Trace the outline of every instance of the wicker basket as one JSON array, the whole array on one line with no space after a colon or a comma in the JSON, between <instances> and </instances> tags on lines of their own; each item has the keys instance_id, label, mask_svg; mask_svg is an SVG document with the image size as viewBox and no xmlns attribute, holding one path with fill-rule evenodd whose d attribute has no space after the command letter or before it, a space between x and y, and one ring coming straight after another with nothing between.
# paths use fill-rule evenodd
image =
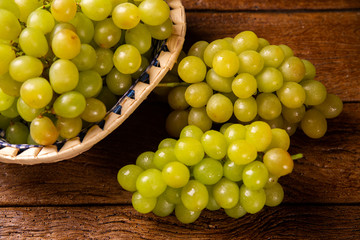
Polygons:
<instances>
[{"instance_id":1,"label":"wicker basket","mask_svg":"<svg viewBox=\"0 0 360 240\"><path fill-rule=\"evenodd\" d=\"M51 163L71 158L76 156L90 149L91 147L104 138L124 122L144 100L174 65L180 53L185 39L186 27L185 10L180 0L166 0L171 9L170 16L173 22L173 30L172 34L168 39L158 46L153 60L145 72L136 80L127 93L122 96L114 107L109 111L104 120L83 131L78 137L49 146L19 145L10 144L4 141L0 142L0 162L30 165L44 163Z\"/></svg>"}]
</instances>

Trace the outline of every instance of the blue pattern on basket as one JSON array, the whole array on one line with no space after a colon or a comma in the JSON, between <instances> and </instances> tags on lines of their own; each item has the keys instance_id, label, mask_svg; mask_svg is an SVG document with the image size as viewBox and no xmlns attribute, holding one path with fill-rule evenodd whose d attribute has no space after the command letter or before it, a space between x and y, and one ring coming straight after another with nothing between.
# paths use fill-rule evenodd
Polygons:
<instances>
[{"instance_id":1,"label":"blue pattern on basket","mask_svg":"<svg viewBox=\"0 0 360 240\"><path fill-rule=\"evenodd\" d=\"M107 116L111 112L121 115L122 105L121 105L125 98L135 99L135 92L134 87L140 82L144 83L149 84L149 75L147 71L151 66L155 66L160 67L160 63L157 59L162 51L169 52L167 45L165 40L162 41L156 40L153 41L153 46L155 46L154 51L154 56L151 62L147 68L134 82L127 92L121 96L116 104L108 111ZM4 129L0 129L0 149L7 147L18 148L19 150L18 154L27 149L34 147L42 147L42 145L17 144L10 144L4 139L5 133ZM81 131L78 136L81 142L84 138L87 132L92 126L97 125L102 129L104 128L105 120L100 121L100 122L92 124ZM54 144L59 151L67 141L67 140L58 141Z\"/></svg>"}]
</instances>

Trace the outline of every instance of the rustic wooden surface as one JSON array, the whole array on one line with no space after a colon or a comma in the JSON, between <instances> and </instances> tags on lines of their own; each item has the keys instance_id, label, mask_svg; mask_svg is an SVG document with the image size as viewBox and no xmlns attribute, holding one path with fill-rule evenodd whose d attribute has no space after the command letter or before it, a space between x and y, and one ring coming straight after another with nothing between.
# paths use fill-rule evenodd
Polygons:
<instances>
[{"instance_id":1,"label":"rustic wooden surface","mask_svg":"<svg viewBox=\"0 0 360 240\"><path fill-rule=\"evenodd\" d=\"M123 166L133 162L141 152L155 149L160 140L167 136L163 126L169 110L166 104L149 99L145 101L123 125L91 149L78 157L57 163L28 166L0 164L0 239L131 239L327 239L360 239L360 67L360 1L349 0L293 1L200 0L196 1L184 0L188 26L185 49L197 40L212 40L222 37L233 36L242 30L251 30L275 44L286 44L293 48L295 55L310 60L316 67L318 80L325 84L329 92L339 95L344 101L344 111L338 118L328 121L328 132L321 140L311 140L299 131L291 138L291 153L301 152L306 156L296 162L294 172L280 180L285 190L284 203L277 207L265 209L258 213L235 220L226 216L223 211L204 211L198 221L190 225L181 224L172 216L160 218L152 214L138 214L130 205L130 193L123 191L116 181L117 171Z\"/></svg>"}]
</instances>

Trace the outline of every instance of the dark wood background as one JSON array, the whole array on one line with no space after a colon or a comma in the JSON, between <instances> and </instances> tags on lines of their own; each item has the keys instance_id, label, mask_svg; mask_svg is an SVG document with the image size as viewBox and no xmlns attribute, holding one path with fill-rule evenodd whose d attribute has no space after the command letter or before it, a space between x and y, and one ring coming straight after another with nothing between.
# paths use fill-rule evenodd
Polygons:
<instances>
[{"instance_id":1,"label":"dark wood background","mask_svg":"<svg viewBox=\"0 0 360 240\"><path fill-rule=\"evenodd\" d=\"M218 38L233 36L244 30L253 30L259 37L263 37L273 44L286 44L292 48L296 56L310 60L317 69L317 79L326 85L328 92L339 95L344 100L344 111L338 118L328 121L328 133L320 140L311 140L299 131L291 138L291 153L304 153L305 158L296 161L293 173L281 179L285 192L284 202L279 207L267 208L256 214L246 216L237 220L227 217L223 211L204 211L199 219L191 225L180 224L173 216L161 218L151 214L138 214L130 204L131 194L121 189L116 179L117 171L126 164L133 163L140 153L155 149L160 140L167 137L164 126L165 119L169 111L167 104L148 99L114 132L91 149L78 157L57 163L28 166L0 164L0 237L4 239L26 238L51 239L189 239L193 238L202 239L360 239L360 87L360 1L354 0L302 0L296 1L276 0L200 0L184 0L188 28L185 49L198 40L211 41Z\"/></svg>"}]
</instances>

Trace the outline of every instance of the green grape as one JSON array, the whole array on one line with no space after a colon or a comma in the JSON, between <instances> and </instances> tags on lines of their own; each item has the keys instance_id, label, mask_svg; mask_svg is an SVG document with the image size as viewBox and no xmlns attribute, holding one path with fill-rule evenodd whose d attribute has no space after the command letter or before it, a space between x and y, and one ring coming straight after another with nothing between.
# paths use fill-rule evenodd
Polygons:
<instances>
[{"instance_id":1,"label":"green grape","mask_svg":"<svg viewBox=\"0 0 360 240\"><path fill-rule=\"evenodd\" d=\"M142 194L138 192L134 192L132 196L132 205L136 211L137 211L144 214L146 213L150 213L155 207L157 202L157 198L155 197L146 197Z\"/></svg>"},{"instance_id":2,"label":"green grape","mask_svg":"<svg viewBox=\"0 0 360 240\"><path fill-rule=\"evenodd\" d=\"M178 204L182 203L181 202L181 192L182 188L173 188L169 186L168 186L164 192L163 194L166 199L169 203Z\"/></svg>"},{"instance_id":3,"label":"green grape","mask_svg":"<svg viewBox=\"0 0 360 240\"><path fill-rule=\"evenodd\" d=\"M190 137L185 137L178 140L174 148L174 152L177 159L181 162L188 166L193 166L200 162L204 157L204 150L202 145L200 141L194 138Z\"/></svg>"},{"instance_id":4,"label":"green grape","mask_svg":"<svg viewBox=\"0 0 360 240\"><path fill-rule=\"evenodd\" d=\"M166 2L162 0L145 0L140 3L138 7L140 12L140 18L145 24L153 26L155 25L159 25L163 23L169 18L170 10L170 9Z\"/></svg>"},{"instance_id":5,"label":"green grape","mask_svg":"<svg viewBox=\"0 0 360 240\"><path fill-rule=\"evenodd\" d=\"M177 110L173 111L167 116L165 124L165 128L168 134L172 137L179 137L181 131L187 124L188 126L188 120L189 112L185 110Z\"/></svg>"},{"instance_id":6,"label":"green grape","mask_svg":"<svg viewBox=\"0 0 360 240\"><path fill-rule=\"evenodd\" d=\"M326 98L321 104L314 106L314 108L321 112L325 117L329 119L337 117L342 111L343 109L343 103L341 99L337 96L333 94L327 94Z\"/></svg>"},{"instance_id":7,"label":"green grape","mask_svg":"<svg viewBox=\"0 0 360 240\"><path fill-rule=\"evenodd\" d=\"M99 100L91 97L86 99L86 106L84 110L81 114L80 117L84 120L88 122L99 122L104 119L104 118L106 114L106 107L104 103Z\"/></svg>"},{"instance_id":8,"label":"green grape","mask_svg":"<svg viewBox=\"0 0 360 240\"><path fill-rule=\"evenodd\" d=\"M15 59L15 52L10 45L0 44L0 75L2 75L8 72L10 63Z\"/></svg>"},{"instance_id":9,"label":"green grape","mask_svg":"<svg viewBox=\"0 0 360 240\"><path fill-rule=\"evenodd\" d=\"M103 102L105 104L107 112L108 111L118 102L117 96L116 96L111 92L107 86L103 86L100 93L99 94L96 98Z\"/></svg>"},{"instance_id":10,"label":"green grape","mask_svg":"<svg viewBox=\"0 0 360 240\"><path fill-rule=\"evenodd\" d=\"M39 145L32 139L31 134L28 134L27 142L25 142L29 145Z\"/></svg>"},{"instance_id":11,"label":"green grape","mask_svg":"<svg viewBox=\"0 0 360 240\"><path fill-rule=\"evenodd\" d=\"M269 174L265 164L259 161L253 161L245 166L242 173L242 180L245 186L249 189L254 190L258 190L263 188L267 182L268 180L268 176Z\"/></svg>"},{"instance_id":12,"label":"green grape","mask_svg":"<svg viewBox=\"0 0 360 240\"><path fill-rule=\"evenodd\" d=\"M239 98L244 98L242 99L248 98L255 94L257 91L257 81L254 76L248 73L239 73L234 79L232 83L232 90L235 95Z\"/></svg>"},{"instance_id":13,"label":"green grape","mask_svg":"<svg viewBox=\"0 0 360 240\"><path fill-rule=\"evenodd\" d=\"M268 150L272 149L273 148L281 148L285 150L286 152L289 148L290 144L290 138L288 134L284 129L277 128L273 128L271 129L272 135L272 139L270 144L267 149Z\"/></svg>"},{"instance_id":14,"label":"green grape","mask_svg":"<svg viewBox=\"0 0 360 240\"><path fill-rule=\"evenodd\" d=\"M147 169L154 168L155 168L155 164L154 166L153 161L154 152L150 151L147 151L142 153L137 157L136 161L136 165L140 167L145 170Z\"/></svg>"},{"instance_id":15,"label":"green grape","mask_svg":"<svg viewBox=\"0 0 360 240\"><path fill-rule=\"evenodd\" d=\"M151 48L152 44L152 39L151 34L147 27L144 24L140 23L135 27L127 30L125 34L125 42L134 46L139 50L140 54L145 54Z\"/></svg>"},{"instance_id":16,"label":"green grape","mask_svg":"<svg viewBox=\"0 0 360 240\"><path fill-rule=\"evenodd\" d=\"M96 63L94 67L93 66L93 70L97 71L101 76L105 76L106 75L113 69L114 65L113 60L114 54L111 49L97 48L99 49L95 49L96 53Z\"/></svg>"},{"instance_id":17,"label":"green grape","mask_svg":"<svg viewBox=\"0 0 360 240\"><path fill-rule=\"evenodd\" d=\"M68 29L62 29L57 32L54 36L51 42L52 50L55 55L59 58L66 59L71 59L76 57L80 52L81 48L81 44L80 39L76 33Z\"/></svg>"},{"instance_id":18,"label":"green grape","mask_svg":"<svg viewBox=\"0 0 360 240\"><path fill-rule=\"evenodd\" d=\"M0 3L0 8L3 9L7 10L11 12L15 15L15 17L19 19L20 15L20 11L18 6L17 5L14 0L1 0Z\"/></svg>"},{"instance_id":19,"label":"green grape","mask_svg":"<svg viewBox=\"0 0 360 240\"><path fill-rule=\"evenodd\" d=\"M152 25L147 25L147 27L151 34L152 38L159 40L163 40L167 39L171 36L172 32L173 24L170 18L168 18L165 22L159 25L151 26Z\"/></svg>"},{"instance_id":20,"label":"green grape","mask_svg":"<svg viewBox=\"0 0 360 240\"><path fill-rule=\"evenodd\" d=\"M246 127L241 124L231 124L225 131L223 134L228 144L236 140L241 139L245 139Z\"/></svg>"},{"instance_id":21,"label":"green grape","mask_svg":"<svg viewBox=\"0 0 360 240\"><path fill-rule=\"evenodd\" d=\"M53 91L51 86L49 82L44 78L40 77L36 77L38 78L33 78L29 79L22 84L20 91L20 95L23 100L29 107L36 108L42 108L49 104L52 99L53 95Z\"/></svg>"},{"instance_id":22,"label":"green grape","mask_svg":"<svg viewBox=\"0 0 360 240\"><path fill-rule=\"evenodd\" d=\"M192 107L198 108L203 107L205 106L210 98L213 94L213 90L211 88L207 83L203 82L198 82L200 83L194 83L188 86L185 92L184 96L187 103Z\"/></svg>"},{"instance_id":23,"label":"green grape","mask_svg":"<svg viewBox=\"0 0 360 240\"><path fill-rule=\"evenodd\" d=\"M136 165L132 164L130 164L123 167L118 171L117 176L117 180L121 187L126 190L131 192L135 192L136 190L136 181L138 177L144 170L140 167Z\"/></svg>"},{"instance_id":24,"label":"green grape","mask_svg":"<svg viewBox=\"0 0 360 240\"><path fill-rule=\"evenodd\" d=\"M49 48L48 47L48 43L45 36L44 35L41 30L34 28L26 27L21 33L19 37L19 43L21 48L25 54L30 56L37 57L41 57L45 56L48 52ZM64 45L64 42L60 43Z\"/></svg>"},{"instance_id":25,"label":"green grape","mask_svg":"<svg viewBox=\"0 0 360 240\"><path fill-rule=\"evenodd\" d=\"M168 202L164 194L162 194L157 198L157 202L155 208L151 211L157 216L164 217L169 215L173 212L175 208L175 204Z\"/></svg>"},{"instance_id":26,"label":"green grape","mask_svg":"<svg viewBox=\"0 0 360 240\"><path fill-rule=\"evenodd\" d=\"M204 158L204 159L194 166L192 170L195 179L203 184L208 185L212 185L216 183L222 178L223 174L223 167L220 161L217 160L212 158Z\"/></svg>"},{"instance_id":27,"label":"green grape","mask_svg":"<svg viewBox=\"0 0 360 240\"><path fill-rule=\"evenodd\" d=\"M139 193L145 197L151 198L152 197L157 197L161 195L165 190L167 185L163 178L161 171L157 169L151 168L153 169L147 169L140 173L136 181L136 188Z\"/></svg>"},{"instance_id":28,"label":"green grape","mask_svg":"<svg viewBox=\"0 0 360 240\"><path fill-rule=\"evenodd\" d=\"M175 110L184 110L188 108L189 106L185 98L185 93L187 89L187 87L183 86L179 86L172 88L168 94L168 103L171 108Z\"/></svg>"},{"instance_id":29,"label":"green grape","mask_svg":"<svg viewBox=\"0 0 360 240\"><path fill-rule=\"evenodd\" d=\"M233 51L229 50L221 50L217 52L216 52L213 58L212 62L212 66L215 72L219 75L223 77L233 77L239 70L240 63L239 58Z\"/></svg>"},{"instance_id":30,"label":"green grape","mask_svg":"<svg viewBox=\"0 0 360 240\"><path fill-rule=\"evenodd\" d=\"M10 107L5 110L0 112L2 115L8 118L14 119L15 118L20 115L19 114L17 108L17 99L15 99Z\"/></svg>"},{"instance_id":31,"label":"green grape","mask_svg":"<svg viewBox=\"0 0 360 240\"><path fill-rule=\"evenodd\" d=\"M141 64L137 71L131 74L131 77L134 79L139 79L142 74L146 71L150 64L149 60L148 59L148 58L143 55L141 57Z\"/></svg>"},{"instance_id":32,"label":"green grape","mask_svg":"<svg viewBox=\"0 0 360 240\"><path fill-rule=\"evenodd\" d=\"M110 73L106 75L106 84L109 89L113 94L118 95L122 95L126 93L128 91L132 84L132 80L131 75L127 74L120 73L116 68L113 68L110 72Z\"/></svg>"},{"instance_id":33,"label":"green grape","mask_svg":"<svg viewBox=\"0 0 360 240\"><path fill-rule=\"evenodd\" d=\"M188 210L193 211L200 211L204 209L207 205L209 199L209 195L206 186L200 182L196 180L191 180L182 188L181 195L181 199L183 204Z\"/></svg>"},{"instance_id":34,"label":"green grape","mask_svg":"<svg viewBox=\"0 0 360 240\"><path fill-rule=\"evenodd\" d=\"M85 109L87 104L86 101L85 97L80 93L76 91L70 91L65 93L64 93L57 98L54 103L53 106L55 113L59 116L67 118L73 118L77 117L81 115Z\"/></svg>"},{"instance_id":35,"label":"green grape","mask_svg":"<svg viewBox=\"0 0 360 240\"><path fill-rule=\"evenodd\" d=\"M282 115L285 120L290 123L296 123L300 122L304 115L306 110L304 105L299 106L301 107L295 108L288 108L285 106L282 107Z\"/></svg>"},{"instance_id":36,"label":"green grape","mask_svg":"<svg viewBox=\"0 0 360 240\"><path fill-rule=\"evenodd\" d=\"M248 73L254 75L256 75L263 69L264 65L264 61L261 55L257 52L253 50L245 50L238 55L239 63L239 73Z\"/></svg>"},{"instance_id":37,"label":"green grape","mask_svg":"<svg viewBox=\"0 0 360 240\"><path fill-rule=\"evenodd\" d=\"M213 189L214 185L206 185L206 186L209 196L208 205L207 203L206 209L210 210L211 211L219 210L221 207L216 201L213 194Z\"/></svg>"},{"instance_id":38,"label":"green grape","mask_svg":"<svg viewBox=\"0 0 360 240\"><path fill-rule=\"evenodd\" d=\"M162 170L163 168L166 164L177 160L174 153L174 148L172 147L168 147L166 148L162 148L155 151L153 158L153 163L157 169Z\"/></svg>"},{"instance_id":39,"label":"green grape","mask_svg":"<svg viewBox=\"0 0 360 240\"><path fill-rule=\"evenodd\" d=\"M11 77L15 80L20 82L24 82L29 79L32 78L39 77L42 73L44 68L42 62L37 58L30 56L24 55L16 58L10 62L9 69L9 73Z\"/></svg>"},{"instance_id":40,"label":"green grape","mask_svg":"<svg viewBox=\"0 0 360 240\"><path fill-rule=\"evenodd\" d=\"M234 37L234 39L232 43L232 45L236 53L239 54L244 51L247 50L257 50L257 49L259 45L258 38L254 32L250 31L242 31Z\"/></svg>"},{"instance_id":41,"label":"green grape","mask_svg":"<svg viewBox=\"0 0 360 240\"><path fill-rule=\"evenodd\" d=\"M239 139L230 143L227 152L227 157L236 164L238 165L242 165L247 164L255 160L257 156L257 150L254 145L253 145L246 141L241 139Z\"/></svg>"},{"instance_id":42,"label":"green grape","mask_svg":"<svg viewBox=\"0 0 360 240\"><path fill-rule=\"evenodd\" d=\"M11 11L4 9L0 8L0 23L1 21L0 30L0 38L6 40L15 40L19 35L21 31L21 27L19 22L17 18Z\"/></svg>"},{"instance_id":43,"label":"green grape","mask_svg":"<svg viewBox=\"0 0 360 240\"><path fill-rule=\"evenodd\" d=\"M215 130L209 130L204 133L201 138L201 143L207 156L208 156L215 159L220 160L224 158L227 152L227 143L226 139L223 134Z\"/></svg>"},{"instance_id":44,"label":"green grape","mask_svg":"<svg viewBox=\"0 0 360 240\"><path fill-rule=\"evenodd\" d=\"M233 114L234 108L232 103L231 100L222 94L218 93L216 93L210 97L206 106L206 111L210 119L215 122L219 123L223 123L229 120Z\"/></svg>"},{"instance_id":45,"label":"green grape","mask_svg":"<svg viewBox=\"0 0 360 240\"><path fill-rule=\"evenodd\" d=\"M262 118L267 120L271 120L276 118L280 116L282 108L280 101L276 95L272 93L260 93L256 98L258 113L258 115Z\"/></svg>"},{"instance_id":46,"label":"green grape","mask_svg":"<svg viewBox=\"0 0 360 240\"><path fill-rule=\"evenodd\" d=\"M92 41L94 34L94 24L85 14L81 12L77 12L75 16L70 22L75 28L78 36L79 37L82 44L88 44Z\"/></svg>"},{"instance_id":47,"label":"green grape","mask_svg":"<svg viewBox=\"0 0 360 240\"><path fill-rule=\"evenodd\" d=\"M284 54L284 59L286 59L292 56L294 56L293 50L288 46L284 44L279 44L281 45L277 45L283 50Z\"/></svg>"},{"instance_id":48,"label":"green grape","mask_svg":"<svg viewBox=\"0 0 360 240\"><path fill-rule=\"evenodd\" d=\"M211 69L207 72L206 77L206 82L213 90L224 93L230 93L232 90L232 83L234 79L234 77L223 77L217 74L214 70L215 69Z\"/></svg>"},{"instance_id":49,"label":"green grape","mask_svg":"<svg viewBox=\"0 0 360 240\"><path fill-rule=\"evenodd\" d=\"M246 132L245 140L251 144L256 147L257 151L262 152L270 145L272 138L272 134L270 126L266 123L262 121L255 121L248 126Z\"/></svg>"},{"instance_id":50,"label":"green grape","mask_svg":"<svg viewBox=\"0 0 360 240\"><path fill-rule=\"evenodd\" d=\"M306 112L303 118L300 123L301 127L301 128L305 134L311 138L315 139L320 138L324 136L327 130L327 122L325 116L319 111L313 108L306 111Z\"/></svg>"},{"instance_id":51,"label":"green grape","mask_svg":"<svg viewBox=\"0 0 360 240\"><path fill-rule=\"evenodd\" d=\"M311 80L315 78L316 74L316 69L314 65L309 61L304 59L301 59L301 60L303 63L305 67L305 75L303 79L301 80Z\"/></svg>"},{"instance_id":52,"label":"green grape","mask_svg":"<svg viewBox=\"0 0 360 240\"><path fill-rule=\"evenodd\" d=\"M223 173L224 177L234 182L238 182L242 180L242 176L243 170L246 165L239 165L229 159L227 159L224 164L223 167Z\"/></svg>"},{"instance_id":53,"label":"green grape","mask_svg":"<svg viewBox=\"0 0 360 240\"><path fill-rule=\"evenodd\" d=\"M243 207L245 211L251 214L254 214L258 212L264 207L266 200L266 194L264 190L265 189L253 190L252 190L248 188L243 184L240 188L240 203L242 207Z\"/></svg>"},{"instance_id":54,"label":"green grape","mask_svg":"<svg viewBox=\"0 0 360 240\"><path fill-rule=\"evenodd\" d=\"M140 12L137 6L136 5L129 2L125 2L115 6L112 12L112 19L116 26L120 28L121 29L130 29L135 27L140 21Z\"/></svg>"},{"instance_id":55,"label":"green grape","mask_svg":"<svg viewBox=\"0 0 360 240\"><path fill-rule=\"evenodd\" d=\"M264 188L266 189L267 188L274 186L278 181L279 177L274 175L271 173L269 173L269 177L267 183L266 183Z\"/></svg>"},{"instance_id":56,"label":"green grape","mask_svg":"<svg viewBox=\"0 0 360 240\"><path fill-rule=\"evenodd\" d=\"M273 207L277 206L283 201L284 195L284 191L282 187L279 183L276 183L272 186L264 189L265 191L266 196L266 200L265 205L268 206Z\"/></svg>"},{"instance_id":57,"label":"green grape","mask_svg":"<svg viewBox=\"0 0 360 240\"><path fill-rule=\"evenodd\" d=\"M24 124L20 122L16 122L12 124L6 129L6 141L12 144L24 144L27 142L27 138L29 134L29 130L27 126Z\"/></svg>"},{"instance_id":58,"label":"green grape","mask_svg":"<svg viewBox=\"0 0 360 240\"><path fill-rule=\"evenodd\" d=\"M163 166L162 171L162 175L164 180L167 185L173 188L180 188L185 186L188 182L190 178L190 172L187 166L186 166L182 163L175 160L167 163ZM156 151L155 153L154 160L156 166L156 160L155 162L156 156ZM162 148L165 149L167 148Z\"/></svg>"},{"instance_id":59,"label":"green grape","mask_svg":"<svg viewBox=\"0 0 360 240\"><path fill-rule=\"evenodd\" d=\"M171 84L180 83L180 80L177 74L176 72L176 74L172 71L170 71L161 79L160 84L165 84L169 83ZM161 87L161 85L158 85L153 91L156 95L163 99L163 101L166 101L166 97L167 98L169 93L173 88L174 87L169 87L167 86Z\"/></svg>"},{"instance_id":60,"label":"green grape","mask_svg":"<svg viewBox=\"0 0 360 240\"><path fill-rule=\"evenodd\" d=\"M283 130L284 126L284 120L281 114L278 117L271 120L267 120L260 118L260 120L265 122L269 125L271 129L276 128L282 128Z\"/></svg>"},{"instance_id":61,"label":"green grape","mask_svg":"<svg viewBox=\"0 0 360 240\"><path fill-rule=\"evenodd\" d=\"M301 85L295 82L284 82L283 86L278 90L277 89L276 93L282 104L289 108L297 108L301 107L304 103L306 99L306 95L305 91Z\"/></svg>"},{"instance_id":62,"label":"green grape","mask_svg":"<svg viewBox=\"0 0 360 240\"><path fill-rule=\"evenodd\" d=\"M6 94L10 96L16 97L20 96L20 89L22 85L22 83L14 80L9 74L8 72L1 75L0 76L0 89Z\"/></svg>"},{"instance_id":63,"label":"green grape","mask_svg":"<svg viewBox=\"0 0 360 240\"><path fill-rule=\"evenodd\" d=\"M70 91L74 90L78 84L79 80L79 72L75 64L69 60L65 59L58 59L52 64L49 70L49 78L51 86L56 93L61 94Z\"/></svg>"},{"instance_id":64,"label":"green grape","mask_svg":"<svg viewBox=\"0 0 360 240\"><path fill-rule=\"evenodd\" d=\"M112 10L112 5L110 0L82 0L80 5L82 11L86 16L92 20L96 21L100 21L106 19L110 14Z\"/></svg>"},{"instance_id":65,"label":"green grape","mask_svg":"<svg viewBox=\"0 0 360 240\"><path fill-rule=\"evenodd\" d=\"M74 58L71 60L76 66L79 71L84 71L92 69L95 66L96 62L96 52L94 48L91 45L87 44L81 44L80 51L78 55Z\"/></svg>"},{"instance_id":66,"label":"green grape","mask_svg":"<svg viewBox=\"0 0 360 240\"><path fill-rule=\"evenodd\" d=\"M9 127L11 120L11 119L4 116L0 113L0 129L5 130Z\"/></svg>"},{"instance_id":67,"label":"green grape","mask_svg":"<svg viewBox=\"0 0 360 240\"><path fill-rule=\"evenodd\" d=\"M240 98L235 101L234 106L234 114L237 119L242 122L249 122L253 120L256 117L257 113L257 105L256 101L254 97L251 97L247 98L243 98L245 99Z\"/></svg>"},{"instance_id":68,"label":"green grape","mask_svg":"<svg viewBox=\"0 0 360 240\"><path fill-rule=\"evenodd\" d=\"M285 150L281 148L273 148L273 149L266 151L266 152L263 157L263 161L270 174L271 174L277 177L283 176L288 174L292 172L294 164L294 163L289 153Z\"/></svg>"},{"instance_id":69,"label":"green grape","mask_svg":"<svg viewBox=\"0 0 360 240\"><path fill-rule=\"evenodd\" d=\"M229 209L235 207L239 200L239 189L238 185L234 182L226 178L223 178L215 184L213 188L213 195L216 201L221 207L225 209Z\"/></svg>"},{"instance_id":70,"label":"green grape","mask_svg":"<svg viewBox=\"0 0 360 240\"><path fill-rule=\"evenodd\" d=\"M225 213L230 217L237 219L242 217L247 213L243 207L241 205L240 201L232 208L228 209L224 209Z\"/></svg>"},{"instance_id":71,"label":"green grape","mask_svg":"<svg viewBox=\"0 0 360 240\"><path fill-rule=\"evenodd\" d=\"M222 124L219 130L221 132L219 133L225 134L225 132L227 129L229 127L235 123L229 122Z\"/></svg>"},{"instance_id":72,"label":"green grape","mask_svg":"<svg viewBox=\"0 0 360 240\"><path fill-rule=\"evenodd\" d=\"M192 44L187 54L189 56L195 56L201 58L203 61L204 59L204 52L206 48L209 44L207 41L201 40Z\"/></svg>"},{"instance_id":73,"label":"green grape","mask_svg":"<svg viewBox=\"0 0 360 240\"><path fill-rule=\"evenodd\" d=\"M113 61L115 66L118 70L120 72L124 74L131 74L137 71L141 64L141 55L138 49L135 47L129 44L124 44L119 47L116 50L113 57Z\"/></svg>"},{"instance_id":74,"label":"green grape","mask_svg":"<svg viewBox=\"0 0 360 240\"><path fill-rule=\"evenodd\" d=\"M207 114L205 106L201 108L191 108L188 114L188 116L187 123L190 125L194 125L198 127L204 132L211 129L212 125L212 121Z\"/></svg>"},{"instance_id":75,"label":"green grape","mask_svg":"<svg viewBox=\"0 0 360 240\"><path fill-rule=\"evenodd\" d=\"M318 105L324 102L326 98L327 94L327 92L326 88L321 82L314 80L304 80L306 81L302 81L300 84L303 88L305 92L306 97L305 98L304 104L307 105Z\"/></svg>"},{"instance_id":76,"label":"green grape","mask_svg":"<svg viewBox=\"0 0 360 240\"><path fill-rule=\"evenodd\" d=\"M51 32L47 35L49 37L47 38L50 45L51 47L52 45L52 41L55 35L60 31L64 29L65 29L75 32L73 33L77 33L77 29L76 28L73 24L66 22L62 22L58 23L55 23L55 25Z\"/></svg>"},{"instance_id":77,"label":"green grape","mask_svg":"<svg viewBox=\"0 0 360 240\"><path fill-rule=\"evenodd\" d=\"M79 73L79 80L75 90L76 91L80 92L85 98L89 98L97 96L100 92L103 84L103 81L99 73L93 70L86 70L88 71L83 71Z\"/></svg>"},{"instance_id":78,"label":"green grape","mask_svg":"<svg viewBox=\"0 0 360 240\"><path fill-rule=\"evenodd\" d=\"M49 11L42 9L38 9L34 11L28 16L27 23L27 27L29 27L36 28L40 30L45 34L50 33L54 27L55 25L55 20L53 16ZM56 2L54 1L52 5Z\"/></svg>"},{"instance_id":79,"label":"green grape","mask_svg":"<svg viewBox=\"0 0 360 240\"><path fill-rule=\"evenodd\" d=\"M71 20L75 17L77 10L76 0L53 0L51 3L51 8L50 8L52 16L54 17L56 21L61 22L67 22ZM81 3L82 3L85 1L83 0Z\"/></svg>"},{"instance_id":80,"label":"green grape","mask_svg":"<svg viewBox=\"0 0 360 240\"><path fill-rule=\"evenodd\" d=\"M30 133L32 138L37 144L44 145L50 145L54 143L57 139L59 135L59 134L56 127L52 121L51 120L51 119L45 116L40 116L42 117L37 117L31 122L30 127Z\"/></svg>"},{"instance_id":81,"label":"green grape","mask_svg":"<svg viewBox=\"0 0 360 240\"><path fill-rule=\"evenodd\" d=\"M181 130L179 138L190 137L194 138L200 141L203 135L203 131L198 127L194 125L187 125Z\"/></svg>"},{"instance_id":82,"label":"green grape","mask_svg":"<svg viewBox=\"0 0 360 240\"><path fill-rule=\"evenodd\" d=\"M260 54L264 60L264 66L276 68L280 66L283 61L285 57L285 55L283 51L279 46L275 45L268 45L261 49Z\"/></svg>"},{"instance_id":83,"label":"green grape","mask_svg":"<svg viewBox=\"0 0 360 240\"><path fill-rule=\"evenodd\" d=\"M29 106L25 103L21 97L19 97L16 103L17 105L17 110L22 119L23 119L28 122L30 122L41 114L45 109L46 108L33 108Z\"/></svg>"},{"instance_id":84,"label":"green grape","mask_svg":"<svg viewBox=\"0 0 360 240\"><path fill-rule=\"evenodd\" d=\"M206 67L205 63L198 57L194 56L187 56L181 60L178 66L178 74L181 79L185 82L190 83L195 83L203 81L205 78L207 70Z\"/></svg>"},{"instance_id":85,"label":"green grape","mask_svg":"<svg viewBox=\"0 0 360 240\"><path fill-rule=\"evenodd\" d=\"M205 49L203 55L203 60L207 66L211 68L213 67L212 65L215 54L221 50L232 50L232 45L227 41L223 39L217 39L208 44L208 45Z\"/></svg>"},{"instance_id":86,"label":"green grape","mask_svg":"<svg viewBox=\"0 0 360 240\"><path fill-rule=\"evenodd\" d=\"M305 67L302 61L298 57L292 56L287 58L283 61L283 62L279 67L280 72L283 74L284 80L285 81L299 82L304 78L305 74Z\"/></svg>"},{"instance_id":87,"label":"green grape","mask_svg":"<svg viewBox=\"0 0 360 240\"><path fill-rule=\"evenodd\" d=\"M26 22L27 19L29 14L36 9L42 5L42 4L40 1L36 0L15 0L16 5L17 5L20 12L20 21L25 22ZM7 1L9 0L5 0Z\"/></svg>"},{"instance_id":88,"label":"green grape","mask_svg":"<svg viewBox=\"0 0 360 240\"><path fill-rule=\"evenodd\" d=\"M166 138L162 140L161 141L158 146L158 149L167 148L171 148L175 147L175 145L177 141L176 139L170 138Z\"/></svg>"},{"instance_id":89,"label":"green grape","mask_svg":"<svg viewBox=\"0 0 360 240\"><path fill-rule=\"evenodd\" d=\"M76 137L80 132L82 128L82 121L80 117L72 118L68 118L58 117L57 121L56 122L56 126L59 132L59 134L62 138L66 139L70 139Z\"/></svg>"},{"instance_id":90,"label":"green grape","mask_svg":"<svg viewBox=\"0 0 360 240\"><path fill-rule=\"evenodd\" d=\"M199 217L201 213L201 211L192 211L188 209L181 203L175 205L175 215L178 220L182 223L187 224L195 222Z\"/></svg>"},{"instance_id":91,"label":"green grape","mask_svg":"<svg viewBox=\"0 0 360 240\"><path fill-rule=\"evenodd\" d=\"M101 21L97 22L96 22L94 30L94 40L97 45L102 48L110 48L116 45L119 41L121 37L121 29L120 29L113 23L112 19L108 18Z\"/></svg>"},{"instance_id":92,"label":"green grape","mask_svg":"<svg viewBox=\"0 0 360 240\"><path fill-rule=\"evenodd\" d=\"M283 122L283 129L285 129L289 136L292 136L296 131L299 125L299 123L290 123L285 120Z\"/></svg>"},{"instance_id":93,"label":"green grape","mask_svg":"<svg viewBox=\"0 0 360 240\"><path fill-rule=\"evenodd\" d=\"M266 46L270 45L269 41L265 39L260 37L259 39L258 37L258 47L256 51L259 52Z\"/></svg>"},{"instance_id":94,"label":"green grape","mask_svg":"<svg viewBox=\"0 0 360 240\"><path fill-rule=\"evenodd\" d=\"M272 67L266 67L256 76L257 86L260 92L264 92L268 93L276 91L280 89L283 85L283 76L281 72L277 69Z\"/></svg>"}]
</instances>

